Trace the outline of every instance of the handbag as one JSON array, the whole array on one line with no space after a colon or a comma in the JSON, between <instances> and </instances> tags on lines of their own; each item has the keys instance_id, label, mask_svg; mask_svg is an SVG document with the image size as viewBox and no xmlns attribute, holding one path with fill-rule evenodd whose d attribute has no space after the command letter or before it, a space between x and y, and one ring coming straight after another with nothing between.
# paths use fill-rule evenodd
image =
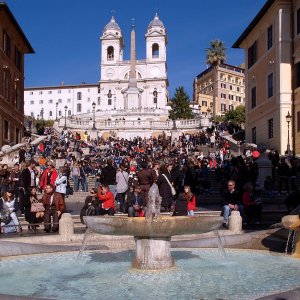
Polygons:
<instances>
[{"instance_id":1,"label":"handbag","mask_svg":"<svg viewBox=\"0 0 300 300\"><path fill-rule=\"evenodd\" d=\"M12 219L10 215L11 214L9 210L8 210L5 209L1 210L0 214L0 218L1 222L5 224L6 225L10 223Z\"/></svg>"},{"instance_id":2,"label":"handbag","mask_svg":"<svg viewBox=\"0 0 300 300\"><path fill-rule=\"evenodd\" d=\"M170 186L172 195L173 196L177 195L176 194L176 190L175 189L165 174L162 174L165 178Z\"/></svg>"},{"instance_id":3,"label":"handbag","mask_svg":"<svg viewBox=\"0 0 300 300\"><path fill-rule=\"evenodd\" d=\"M34 213L39 212L44 212L45 210L45 209L42 203L38 202L35 202L31 204L31 212L36 212Z\"/></svg>"}]
</instances>

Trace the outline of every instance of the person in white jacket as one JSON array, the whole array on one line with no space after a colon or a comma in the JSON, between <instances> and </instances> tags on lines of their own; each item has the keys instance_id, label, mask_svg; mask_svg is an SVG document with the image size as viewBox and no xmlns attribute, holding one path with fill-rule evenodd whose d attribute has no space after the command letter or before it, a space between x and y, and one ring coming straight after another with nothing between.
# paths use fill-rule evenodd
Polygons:
<instances>
[{"instance_id":1,"label":"person in white jacket","mask_svg":"<svg viewBox=\"0 0 300 300\"><path fill-rule=\"evenodd\" d=\"M67 182L66 169L65 167L60 167L59 172L59 174L56 180L55 181L55 185L56 189L55 191L61 194L64 200L65 198L67 186Z\"/></svg>"}]
</instances>

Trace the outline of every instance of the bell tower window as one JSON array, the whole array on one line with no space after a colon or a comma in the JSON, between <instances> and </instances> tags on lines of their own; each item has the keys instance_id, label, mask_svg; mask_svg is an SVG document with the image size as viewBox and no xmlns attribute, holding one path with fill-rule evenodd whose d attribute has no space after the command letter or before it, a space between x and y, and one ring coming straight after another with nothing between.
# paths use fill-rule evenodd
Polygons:
<instances>
[{"instance_id":1,"label":"bell tower window","mask_svg":"<svg viewBox=\"0 0 300 300\"><path fill-rule=\"evenodd\" d=\"M112 94L110 89L107 95L108 99L108 105L112 105Z\"/></svg>"},{"instance_id":2,"label":"bell tower window","mask_svg":"<svg viewBox=\"0 0 300 300\"><path fill-rule=\"evenodd\" d=\"M107 60L109 61L113 61L114 59L114 47L110 46L109 46L107 50Z\"/></svg>"},{"instance_id":3,"label":"bell tower window","mask_svg":"<svg viewBox=\"0 0 300 300\"><path fill-rule=\"evenodd\" d=\"M159 45L156 43L152 45L152 58L159 58Z\"/></svg>"},{"instance_id":4,"label":"bell tower window","mask_svg":"<svg viewBox=\"0 0 300 300\"><path fill-rule=\"evenodd\" d=\"M156 88L154 88L153 95L153 102L156 106L157 109L157 99L158 93Z\"/></svg>"}]
</instances>

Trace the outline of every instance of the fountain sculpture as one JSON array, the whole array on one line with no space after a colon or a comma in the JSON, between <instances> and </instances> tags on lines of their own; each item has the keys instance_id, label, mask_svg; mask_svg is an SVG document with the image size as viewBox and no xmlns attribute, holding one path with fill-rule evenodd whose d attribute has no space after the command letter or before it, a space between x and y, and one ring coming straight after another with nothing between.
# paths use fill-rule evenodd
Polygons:
<instances>
[{"instance_id":1,"label":"fountain sculpture","mask_svg":"<svg viewBox=\"0 0 300 300\"><path fill-rule=\"evenodd\" d=\"M300 258L300 233L299 235L300 229L300 219L299 215L287 215L282 218L282 223L285 228L291 230L295 231L296 236L295 237L295 249L293 255L294 257L299 258Z\"/></svg>"},{"instance_id":2,"label":"fountain sculpture","mask_svg":"<svg viewBox=\"0 0 300 300\"><path fill-rule=\"evenodd\" d=\"M171 236L176 235L204 233L218 229L222 225L223 218L218 216L211 216L207 215L190 217L186 216L178 217L166 216L160 215L160 206L161 200L158 191L157 185L153 184L150 189L149 194L149 199L147 207L146 217L133 217L135 218L104 216L106 217L92 216L85 217L85 221L88 227L97 233L109 235L133 235L136 243L136 255L132 263L132 267L138 269L156 270L169 268L175 265L170 251L171 245Z\"/></svg>"}]
</instances>

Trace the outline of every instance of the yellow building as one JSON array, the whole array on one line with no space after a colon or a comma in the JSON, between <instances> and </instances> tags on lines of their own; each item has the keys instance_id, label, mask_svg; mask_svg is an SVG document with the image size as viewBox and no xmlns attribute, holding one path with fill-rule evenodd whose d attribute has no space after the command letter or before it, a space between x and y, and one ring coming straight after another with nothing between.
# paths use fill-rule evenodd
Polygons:
<instances>
[{"instance_id":1,"label":"yellow building","mask_svg":"<svg viewBox=\"0 0 300 300\"><path fill-rule=\"evenodd\" d=\"M244 73L244 69L242 68L226 64L221 64L217 66L216 75L216 80L215 84L216 88L216 115L221 115L227 110L235 109L238 105L244 105L245 92L244 88L245 82ZM202 114L213 112L214 108L213 101L214 73L214 69L211 67L201 73L194 79L193 90L193 100L200 105Z\"/></svg>"},{"instance_id":2,"label":"yellow building","mask_svg":"<svg viewBox=\"0 0 300 300\"><path fill-rule=\"evenodd\" d=\"M280 154L286 153L290 141L290 147L296 155L300 153L300 144L299 140L300 132L300 31L300 0L268 0L263 7L234 44L234 48L245 48L246 66L245 78L246 80L246 103L245 107L246 113L246 140L257 144L264 143L273 148L278 150ZM291 122L288 124L286 117L290 113L292 117Z\"/></svg>"}]
</instances>

